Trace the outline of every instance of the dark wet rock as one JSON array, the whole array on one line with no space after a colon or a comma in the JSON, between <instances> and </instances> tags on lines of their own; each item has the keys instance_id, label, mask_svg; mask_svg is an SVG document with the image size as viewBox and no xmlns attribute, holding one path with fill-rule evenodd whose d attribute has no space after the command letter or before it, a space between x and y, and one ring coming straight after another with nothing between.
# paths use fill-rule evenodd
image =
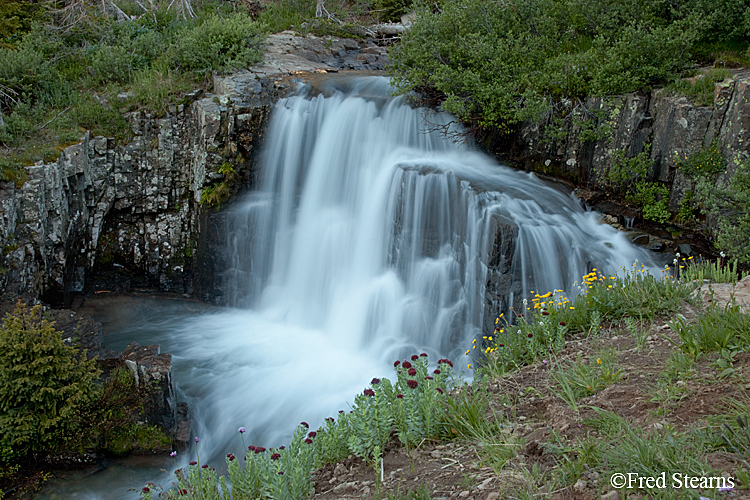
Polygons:
<instances>
[{"instance_id":1,"label":"dark wet rock","mask_svg":"<svg viewBox=\"0 0 750 500\"><path fill-rule=\"evenodd\" d=\"M160 354L158 345L142 346L132 342L124 351L122 357L126 366L132 373L138 386L148 388L149 399L146 405L146 417L149 424L156 425L165 430L170 432L175 428L176 418L176 406L174 402L171 371L172 367L171 354Z\"/></svg>"}]
</instances>

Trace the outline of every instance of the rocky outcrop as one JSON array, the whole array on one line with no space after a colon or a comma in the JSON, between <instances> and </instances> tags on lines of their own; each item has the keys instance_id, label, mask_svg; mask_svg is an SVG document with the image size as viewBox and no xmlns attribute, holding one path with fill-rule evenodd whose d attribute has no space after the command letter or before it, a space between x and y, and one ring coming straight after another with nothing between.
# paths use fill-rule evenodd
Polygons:
<instances>
[{"instance_id":1,"label":"rocky outcrop","mask_svg":"<svg viewBox=\"0 0 750 500\"><path fill-rule=\"evenodd\" d=\"M659 180L670 185L669 209L677 211L686 192L693 189L692 181L680 172L674 159L679 155L690 154L717 141L729 163L729 176L735 165L750 156L750 70L736 71L732 78L716 85L713 106L698 106L685 97L660 89L655 90L648 94L638 93L602 98L591 98L578 102L566 102L565 119L549 117L547 122L524 123L514 135L501 139L488 137L485 144L501 158L524 169L566 178L583 187L594 189L600 187L603 176L608 172L614 156L619 149L629 158L644 151L647 145L651 145L650 155L652 170L649 174L650 180Z\"/></svg>"},{"instance_id":2,"label":"rocky outcrop","mask_svg":"<svg viewBox=\"0 0 750 500\"><path fill-rule=\"evenodd\" d=\"M51 304L67 304L74 293L97 289L124 290L143 287L213 299L220 288L216 278L224 267L213 245L222 238L220 218L201 201L207 191L225 182L234 194L242 186L250 187L256 180L256 149L261 143L265 123L276 100L295 87L290 80L304 73L329 72L344 69L383 69L386 52L374 43L334 38L301 37L288 32L271 36L265 64L228 75L214 75L212 94L197 90L185 95L182 104L172 105L162 117L138 112L127 114L134 138L126 144L118 144L114 139L86 134L80 143L65 148L57 161L27 167L28 180L21 186L0 182L0 286L6 298L40 298ZM213 200L213 207L227 200Z\"/></svg>"},{"instance_id":3,"label":"rocky outcrop","mask_svg":"<svg viewBox=\"0 0 750 500\"><path fill-rule=\"evenodd\" d=\"M727 283L710 283L704 284L696 291L704 305L716 307L721 310L734 305L738 306L741 312L746 314L750 312L750 276L747 276L735 284Z\"/></svg>"},{"instance_id":4,"label":"rocky outcrop","mask_svg":"<svg viewBox=\"0 0 750 500\"><path fill-rule=\"evenodd\" d=\"M171 433L175 433L178 414L174 394L171 375L172 365L171 354L161 354L158 345L142 346L132 342L124 351L122 357L125 365L133 375L136 385L144 389L148 396L145 403L147 424L157 426ZM187 411L184 411L186 417Z\"/></svg>"}]
</instances>

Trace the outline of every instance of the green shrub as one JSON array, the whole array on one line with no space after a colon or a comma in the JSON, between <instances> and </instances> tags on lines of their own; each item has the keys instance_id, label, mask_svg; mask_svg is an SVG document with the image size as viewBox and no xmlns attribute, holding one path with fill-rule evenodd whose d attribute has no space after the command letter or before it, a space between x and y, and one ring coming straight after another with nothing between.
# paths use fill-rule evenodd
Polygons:
<instances>
[{"instance_id":1,"label":"green shrub","mask_svg":"<svg viewBox=\"0 0 750 500\"><path fill-rule=\"evenodd\" d=\"M73 348L65 345L61 335L48 320L44 319L41 306L30 308L19 302L13 314L6 316L0 332L0 441L10 449L4 449L4 461L33 458L55 450L70 441L83 425L79 420L80 413L96 396L96 380L99 373L94 360L86 360L85 354L80 354Z\"/></svg>"},{"instance_id":2,"label":"green shrub","mask_svg":"<svg viewBox=\"0 0 750 500\"><path fill-rule=\"evenodd\" d=\"M702 203L704 213L713 218L717 221L716 238L716 245L729 256L736 259L742 264L750 263L750 159L740 162L737 158L735 162L736 168L727 181L717 181L710 177L700 178L697 183L696 190L698 197Z\"/></svg>"},{"instance_id":3,"label":"green shrub","mask_svg":"<svg viewBox=\"0 0 750 500\"><path fill-rule=\"evenodd\" d=\"M201 24L192 28L185 28L179 33L177 42L174 47L174 55L180 68L201 73L213 70L229 70L249 66L262 60L262 40L261 31L248 15L234 14L226 18L215 15L209 17Z\"/></svg>"},{"instance_id":4,"label":"green shrub","mask_svg":"<svg viewBox=\"0 0 750 500\"><path fill-rule=\"evenodd\" d=\"M22 44L18 49L8 48L0 49L0 84L4 90L4 94L0 94L2 107L7 109L14 105L14 101L35 100L43 87L49 86L52 79L52 72L49 60L45 54L28 44Z\"/></svg>"},{"instance_id":5,"label":"green shrub","mask_svg":"<svg viewBox=\"0 0 750 500\"><path fill-rule=\"evenodd\" d=\"M750 43L750 34L742 28L744 19L735 13L747 10L746 0L734 0L746 6L739 10L719 2L688 0L678 10L661 2L629 2L566 0L517 0L512 2L469 0L443 0L434 10L432 5L420 8L417 20L403 38L402 44L391 49L394 80L400 91L425 90L442 102L443 107L465 122L481 126L497 126L504 130L524 119L539 119L562 100L643 90L671 81L681 74L701 44L731 36L743 52ZM704 6L710 2L721 14L716 16Z\"/></svg>"},{"instance_id":6,"label":"green shrub","mask_svg":"<svg viewBox=\"0 0 750 500\"><path fill-rule=\"evenodd\" d=\"M634 192L626 196L627 200L635 203L641 207L643 217L645 219L660 223L664 223L672 217L668 207L669 195L669 189L666 185L656 182L639 182L635 184Z\"/></svg>"},{"instance_id":7,"label":"green shrub","mask_svg":"<svg viewBox=\"0 0 750 500\"><path fill-rule=\"evenodd\" d=\"M709 177L714 176L725 171L726 167L726 161L723 154L715 139L709 147L705 147L691 153L675 154L675 162L678 169L682 170L684 174L694 179Z\"/></svg>"},{"instance_id":8,"label":"green shrub","mask_svg":"<svg viewBox=\"0 0 750 500\"><path fill-rule=\"evenodd\" d=\"M95 50L91 59L91 67L94 72L94 76L97 82L102 83L111 82L126 83L130 81L130 76L134 66L134 61L133 54L124 47L118 46L102 45Z\"/></svg>"}]
</instances>

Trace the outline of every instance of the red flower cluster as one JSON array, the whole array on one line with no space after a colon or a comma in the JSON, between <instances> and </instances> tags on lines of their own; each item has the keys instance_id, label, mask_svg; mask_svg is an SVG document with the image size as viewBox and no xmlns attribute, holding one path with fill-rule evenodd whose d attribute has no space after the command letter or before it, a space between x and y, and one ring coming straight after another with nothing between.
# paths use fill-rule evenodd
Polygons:
<instances>
[{"instance_id":1,"label":"red flower cluster","mask_svg":"<svg viewBox=\"0 0 750 500\"><path fill-rule=\"evenodd\" d=\"M451 367L453 367L453 362L448 359L440 359L439 361L438 359L438 364L439 364L443 363L448 365Z\"/></svg>"},{"instance_id":2,"label":"red flower cluster","mask_svg":"<svg viewBox=\"0 0 750 500\"><path fill-rule=\"evenodd\" d=\"M278 453L273 453L270 458L272 459L270 460L277 460L279 459L281 455Z\"/></svg>"},{"instance_id":3,"label":"red flower cluster","mask_svg":"<svg viewBox=\"0 0 750 500\"><path fill-rule=\"evenodd\" d=\"M373 396L375 396L375 394L373 390L368 388L364 390L364 395L372 397Z\"/></svg>"},{"instance_id":4,"label":"red flower cluster","mask_svg":"<svg viewBox=\"0 0 750 500\"><path fill-rule=\"evenodd\" d=\"M406 381L409 388L415 389L418 385L417 381L415 380L410 380L412 379Z\"/></svg>"},{"instance_id":5,"label":"red flower cluster","mask_svg":"<svg viewBox=\"0 0 750 500\"><path fill-rule=\"evenodd\" d=\"M305 428L309 428L309 424L308 423L303 421L300 425L304 426Z\"/></svg>"},{"instance_id":6,"label":"red flower cluster","mask_svg":"<svg viewBox=\"0 0 750 500\"><path fill-rule=\"evenodd\" d=\"M421 357L427 357L429 356L425 353L421 353L420 356Z\"/></svg>"},{"instance_id":7,"label":"red flower cluster","mask_svg":"<svg viewBox=\"0 0 750 500\"><path fill-rule=\"evenodd\" d=\"M416 361L419 357L419 356L415 354L416 355L412 355L411 358L412 361Z\"/></svg>"},{"instance_id":8,"label":"red flower cluster","mask_svg":"<svg viewBox=\"0 0 750 500\"><path fill-rule=\"evenodd\" d=\"M436 389L438 393L442 394L445 392L439 387L436 388Z\"/></svg>"},{"instance_id":9,"label":"red flower cluster","mask_svg":"<svg viewBox=\"0 0 750 500\"><path fill-rule=\"evenodd\" d=\"M376 378L373 378L371 382L372 385L376 385L380 383L380 379Z\"/></svg>"},{"instance_id":10,"label":"red flower cluster","mask_svg":"<svg viewBox=\"0 0 750 500\"><path fill-rule=\"evenodd\" d=\"M308 438L307 438L303 441L308 444L312 444L312 439Z\"/></svg>"},{"instance_id":11,"label":"red flower cluster","mask_svg":"<svg viewBox=\"0 0 750 500\"><path fill-rule=\"evenodd\" d=\"M436 375L441 373L442 372L438 369L436 369L432 372L435 374L436 374Z\"/></svg>"},{"instance_id":12,"label":"red flower cluster","mask_svg":"<svg viewBox=\"0 0 750 500\"><path fill-rule=\"evenodd\" d=\"M228 454L227 455L227 459L228 457L229 461L234 461L236 457L231 453L230 453Z\"/></svg>"},{"instance_id":13,"label":"red flower cluster","mask_svg":"<svg viewBox=\"0 0 750 500\"><path fill-rule=\"evenodd\" d=\"M433 377L432 377L428 375L429 376L425 376L425 380L433 380Z\"/></svg>"},{"instance_id":14,"label":"red flower cluster","mask_svg":"<svg viewBox=\"0 0 750 500\"><path fill-rule=\"evenodd\" d=\"M417 372L416 369L412 368L411 367L408 371L408 375L413 376L415 376Z\"/></svg>"},{"instance_id":15,"label":"red flower cluster","mask_svg":"<svg viewBox=\"0 0 750 500\"><path fill-rule=\"evenodd\" d=\"M197 465L197 461L193 461L189 462L189 465L192 466Z\"/></svg>"},{"instance_id":16,"label":"red flower cluster","mask_svg":"<svg viewBox=\"0 0 750 500\"><path fill-rule=\"evenodd\" d=\"M400 360L399 362L398 360L394 362L394 368L399 366L400 362Z\"/></svg>"},{"instance_id":17,"label":"red flower cluster","mask_svg":"<svg viewBox=\"0 0 750 500\"><path fill-rule=\"evenodd\" d=\"M402 399L403 398L403 394L398 394L396 397L399 399Z\"/></svg>"},{"instance_id":18,"label":"red flower cluster","mask_svg":"<svg viewBox=\"0 0 750 500\"><path fill-rule=\"evenodd\" d=\"M315 431L311 431L308 435L308 437L313 438L317 436L317 433Z\"/></svg>"},{"instance_id":19,"label":"red flower cluster","mask_svg":"<svg viewBox=\"0 0 750 500\"><path fill-rule=\"evenodd\" d=\"M408 361L404 361L402 364L402 366L403 368L408 369L412 367L412 364Z\"/></svg>"}]
</instances>

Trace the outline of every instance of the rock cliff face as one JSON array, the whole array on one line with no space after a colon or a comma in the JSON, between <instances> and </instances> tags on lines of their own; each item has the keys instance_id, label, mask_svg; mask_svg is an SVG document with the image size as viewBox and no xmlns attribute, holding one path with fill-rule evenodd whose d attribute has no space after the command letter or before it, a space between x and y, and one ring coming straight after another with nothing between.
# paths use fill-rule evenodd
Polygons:
<instances>
[{"instance_id":1,"label":"rock cliff face","mask_svg":"<svg viewBox=\"0 0 750 500\"><path fill-rule=\"evenodd\" d=\"M166 116L157 117L138 112L128 115L134 137L130 143L121 146L112 139L85 135L80 143L67 147L56 162L27 167L28 181L18 188L11 183L0 183L0 286L6 298L39 298L51 304L66 304L73 293L95 289L128 289L144 287L214 299L221 290L218 276L223 269L214 245L222 239L221 215L200 203L206 192L224 182L233 194L242 186L250 187L256 179L253 163L273 103L295 86L290 81L293 75L342 69L383 70L386 50L370 42L296 36L288 32L270 36L265 64L226 76L214 75L213 95L198 90L185 95L185 103L170 108Z\"/></svg>"},{"instance_id":2,"label":"rock cliff face","mask_svg":"<svg viewBox=\"0 0 750 500\"><path fill-rule=\"evenodd\" d=\"M581 103L568 103L568 117L563 122L525 123L513 137L493 141L488 137L489 148L511 163L527 170L564 177L584 187L596 188L609 168L616 150L622 150L629 158L643 152L647 144L651 144L650 157L653 163L650 180L659 180L671 184L669 206L672 211L678 210L685 193L692 188L691 183L677 168L674 157L684 153L691 154L716 140L729 164L729 176L733 166L750 156L750 71L744 70L735 73L733 78L715 86L714 106L698 107L686 97L671 94L663 90L655 90L649 94L636 93L605 98L590 98Z\"/></svg>"}]
</instances>

